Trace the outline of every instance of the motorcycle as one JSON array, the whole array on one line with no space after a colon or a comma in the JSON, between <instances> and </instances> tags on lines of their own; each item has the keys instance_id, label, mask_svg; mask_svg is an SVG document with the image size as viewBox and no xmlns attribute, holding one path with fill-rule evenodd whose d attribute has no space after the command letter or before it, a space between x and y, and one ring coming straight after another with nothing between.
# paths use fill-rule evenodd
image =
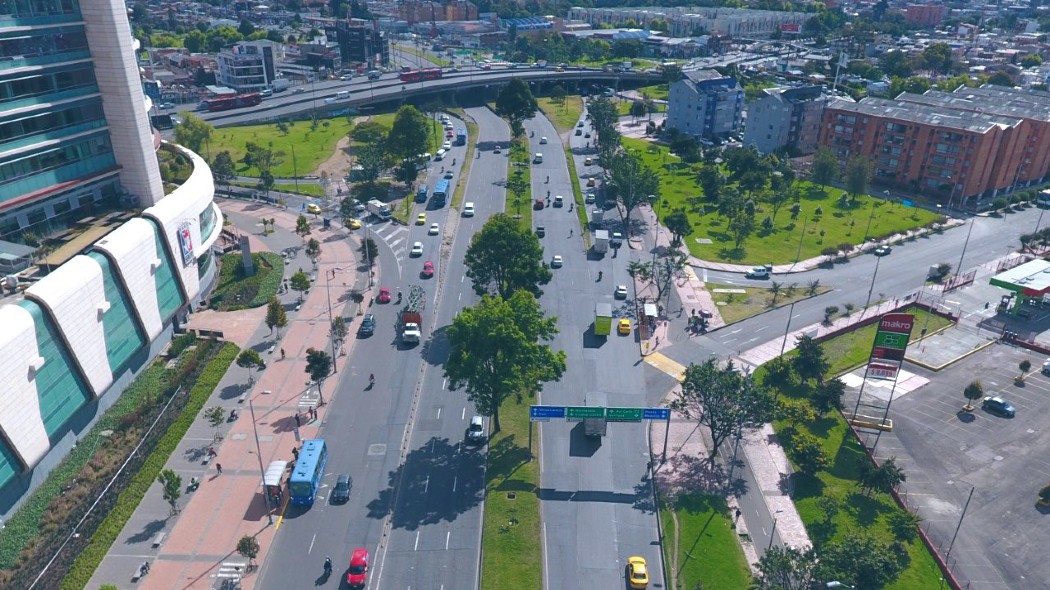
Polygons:
<instances>
[{"instance_id":1,"label":"motorcycle","mask_svg":"<svg viewBox=\"0 0 1050 590\"><path fill-rule=\"evenodd\" d=\"M332 564L330 557L326 557L324 564L324 569L325 575L331 575L333 567Z\"/></svg>"}]
</instances>

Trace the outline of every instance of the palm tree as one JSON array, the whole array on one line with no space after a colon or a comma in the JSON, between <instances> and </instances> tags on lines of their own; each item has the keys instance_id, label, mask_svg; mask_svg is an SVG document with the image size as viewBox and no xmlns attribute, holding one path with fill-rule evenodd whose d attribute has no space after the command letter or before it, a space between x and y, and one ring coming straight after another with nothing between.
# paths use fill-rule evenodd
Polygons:
<instances>
[{"instance_id":1,"label":"palm tree","mask_svg":"<svg viewBox=\"0 0 1050 590\"><path fill-rule=\"evenodd\" d=\"M971 402L975 401L983 397L983 384L978 380L973 380L964 390L964 397L969 401L962 407L966 411L972 411L974 407Z\"/></svg>"},{"instance_id":2,"label":"palm tree","mask_svg":"<svg viewBox=\"0 0 1050 590\"><path fill-rule=\"evenodd\" d=\"M770 307L776 307L776 301L777 297L782 290L782 284L776 281L772 281L769 289L772 295L772 299Z\"/></svg>"}]
</instances>

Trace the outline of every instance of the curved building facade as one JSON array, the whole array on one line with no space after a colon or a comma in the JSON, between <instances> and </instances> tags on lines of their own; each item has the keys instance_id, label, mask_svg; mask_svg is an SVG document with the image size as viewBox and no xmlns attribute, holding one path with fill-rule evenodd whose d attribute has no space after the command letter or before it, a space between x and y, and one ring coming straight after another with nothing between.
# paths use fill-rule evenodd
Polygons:
<instances>
[{"instance_id":1,"label":"curved building facade","mask_svg":"<svg viewBox=\"0 0 1050 590\"><path fill-rule=\"evenodd\" d=\"M222 215L214 201L214 185L210 169L202 157L177 147L193 161L193 172L183 185L25 290L22 298L0 307L0 383L5 384L0 399L0 514L8 514L26 493L36 487L108 407L112 405L135 376L169 341L172 330L215 284L216 268L211 249L222 231Z\"/></svg>"}]
</instances>

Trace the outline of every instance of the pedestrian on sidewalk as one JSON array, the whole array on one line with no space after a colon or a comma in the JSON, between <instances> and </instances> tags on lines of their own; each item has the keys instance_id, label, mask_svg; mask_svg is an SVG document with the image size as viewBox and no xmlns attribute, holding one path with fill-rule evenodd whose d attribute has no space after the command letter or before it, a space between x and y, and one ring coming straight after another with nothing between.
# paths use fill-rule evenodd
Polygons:
<instances>
[{"instance_id":1,"label":"pedestrian on sidewalk","mask_svg":"<svg viewBox=\"0 0 1050 590\"><path fill-rule=\"evenodd\" d=\"M221 475L222 473L222 467L220 463L216 463L216 469L218 474Z\"/></svg>"},{"instance_id":2,"label":"pedestrian on sidewalk","mask_svg":"<svg viewBox=\"0 0 1050 590\"><path fill-rule=\"evenodd\" d=\"M735 520L739 520L739 519L741 516L741 511L738 507L735 511Z\"/></svg>"},{"instance_id":3,"label":"pedestrian on sidewalk","mask_svg":"<svg viewBox=\"0 0 1050 590\"><path fill-rule=\"evenodd\" d=\"M283 361L285 358L285 351L282 347L280 350L281 358Z\"/></svg>"},{"instance_id":4,"label":"pedestrian on sidewalk","mask_svg":"<svg viewBox=\"0 0 1050 590\"><path fill-rule=\"evenodd\" d=\"M299 451L297 447L293 447L292 452L295 461L297 461L299 457Z\"/></svg>"},{"instance_id":5,"label":"pedestrian on sidewalk","mask_svg":"<svg viewBox=\"0 0 1050 590\"><path fill-rule=\"evenodd\" d=\"M294 415L294 417L297 427L301 427L301 420L300 416L298 412Z\"/></svg>"}]
</instances>

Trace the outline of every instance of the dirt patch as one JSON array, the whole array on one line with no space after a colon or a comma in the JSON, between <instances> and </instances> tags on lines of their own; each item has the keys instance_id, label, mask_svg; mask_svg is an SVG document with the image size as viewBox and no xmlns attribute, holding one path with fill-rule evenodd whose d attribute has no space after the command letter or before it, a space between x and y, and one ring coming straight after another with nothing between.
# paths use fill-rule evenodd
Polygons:
<instances>
[{"instance_id":1,"label":"dirt patch","mask_svg":"<svg viewBox=\"0 0 1050 590\"><path fill-rule=\"evenodd\" d=\"M349 173L351 162L350 141L349 137L342 137L337 143L334 153L326 160L319 165L311 174L318 176L326 176L330 178L336 179L345 177ZM366 121L371 117L364 116L354 118L353 123L354 126Z\"/></svg>"}]
</instances>

